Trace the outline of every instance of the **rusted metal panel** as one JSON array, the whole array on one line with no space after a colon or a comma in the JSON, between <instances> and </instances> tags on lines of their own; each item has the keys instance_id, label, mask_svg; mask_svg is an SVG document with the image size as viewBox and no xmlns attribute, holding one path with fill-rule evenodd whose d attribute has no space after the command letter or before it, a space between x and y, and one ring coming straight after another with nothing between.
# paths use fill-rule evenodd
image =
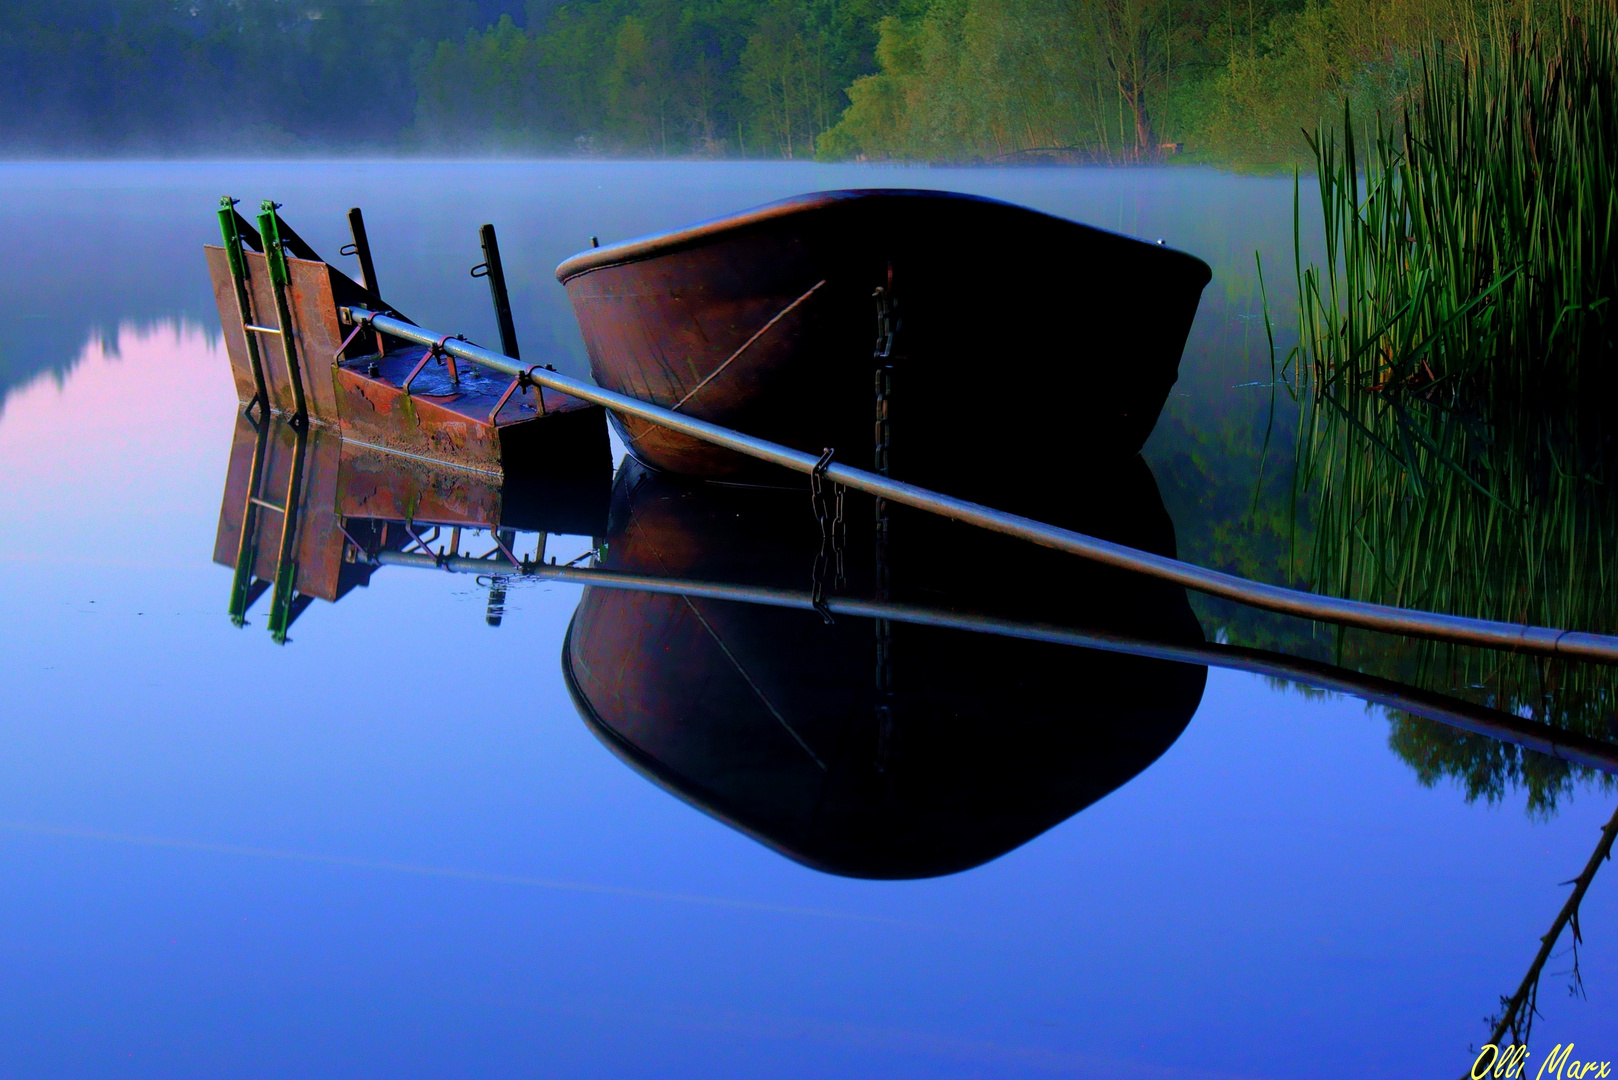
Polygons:
<instances>
[{"instance_id":1,"label":"rusted metal panel","mask_svg":"<svg viewBox=\"0 0 1618 1080\"><path fill-rule=\"evenodd\" d=\"M272 410L285 415L295 414L295 396L279 339L276 335L259 333L259 339L267 390ZM277 308L265 256L256 252L244 252L244 256L253 325L277 329Z\"/></svg>"},{"instance_id":2,"label":"rusted metal panel","mask_svg":"<svg viewBox=\"0 0 1618 1080\"><path fill-rule=\"evenodd\" d=\"M403 453L414 454L490 473L501 471L500 439L496 428L452 408L444 400L425 395L406 394L395 386L340 367L334 373L344 437Z\"/></svg>"},{"instance_id":3,"label":"rusted metal panel","mask_svg":"<svg viewBox=\"0 0 1618 1080\"><path fill-rule=\"evenodd\" d=\"M249 494L249 484L256 432L255 426L246 416L237 413L221 504L213 561L224 566L234 566L236 558L241 523ZM247 398L253 395L250 387Z\"/></svg>"},{"instance_id":4,"label":"rusted metal panel","mask_svg":"<svg viewBox=\"0 0 1618 1080\"><path fill-rule=\"evenodd\" d=\"M308 433L298 538L296 546L298 561L295 587L300 593L333 602L345 591L342 580L345 568L343 557L344 542L340 528L337 496L341 442L336 430L311 426Z\"/></svg>"},{"instance_id":5,"label":"rusted metal panel","mask_svg":"<svg viewBox=\"0 0 1618 1080\"><path fill-rule=\"evenodd\" d=\"M304 386L311 418L318 422L334 426L339 424L337 394L331 374L334 358L346 335L339 324L331 279L336 272L325 263L289 258L290 286L289 300L296 330L297 347L304 375Z\"/></svg>"},{"instance_id":6,"label":"rusted metal panel","mask_svg":"<svg viewBox=\"0 0 1618 1080\"><path fill-rule=\"evenodd\" d=\"M346 336L338 322L332 277L337 272L324 263L288 258L291 281L289 300L293 320L292 335L300 366L311 420L334 427L339 422L337 392L330 374L333 357ZM207 245L204 250L239 402L251 401L255 390L225 251L221 246ZM294 409L294 399L278 334L257 333L272 410L289 415ZM261 253L245 251L252 324L274 330L278 320L265 257Z\"/></svg>"},{"instance_id":7,"label":"rusted metal panel","mask_svg":"<svg viewBox=\"0 0 1618 1080\"><path fill-rule=\"evenodd\" d=\"M216 536L214 562L228 566L235 566L242 522L250 507L249 498L255 495L262 501L254 510L254 526L249 535L251 575L264 582L275 580L283 510L289 506L296 516L294 588L301 594L331 601L343 593L343 539L335 518L340 442L335 432L312 427L306 434L304 465L298 491L289 491L298 432L283 423L269 422L265 428L266 446L260 489L256 494L247 489L258 428L248 417L238 415Z\"/></svg>"},{"instance_id":8,"label":"rusted metal panel","mask_svg":"<svg viewBox=\"0 0 1618 1080\"><path fill-rule=\"evenodd\" d=\"M337 498L338 510L343 517L419 522L475 528L498 528L501 524L501 480L495 477L408 458L345 442L341 458Z\"/></svg>"},{"instance_id":9,"label":"rusted metal panel","mask_svg":"<svg viewBox=\"0 0 1618 1080\"><path fill-rule=\"evenodd\" d=\"M252 400L257 391L244 340L244 333L236 299L234 283L230 271L225 248L217 245L204 245L205 257L220 319L224 343L239 401L244 404Z\"/></svg>"},{"instance_id":10,"label":"rusted metal panel","mask_svg":"<svg viewBox=\"0 0 1618 1080\"><path fill-rule=\"evenodd\" d=\"M538 386L508 398L495 423L489 421L512 379L465 362L458 364L453 380L447 364L431 360L414 376L407 394L403 386L420 365L428 350L412 347L340 364L333 373L344 436L348 439L487 472L544 469L547 443L570 444L599 428L599 442L605 443L604 419L598 408ZM538 394L544 393L543 415Z\"/></svg>"}]
</instances>

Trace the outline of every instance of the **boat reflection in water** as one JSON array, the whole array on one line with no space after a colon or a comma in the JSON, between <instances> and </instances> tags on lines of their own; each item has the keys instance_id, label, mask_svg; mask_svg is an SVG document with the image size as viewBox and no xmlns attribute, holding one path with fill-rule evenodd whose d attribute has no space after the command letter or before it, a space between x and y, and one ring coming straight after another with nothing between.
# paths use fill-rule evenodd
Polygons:
<instances>
[{"instance_id":1,"label":"boat reflection in water","mask_svg":"<svg viewBox=\"0 0 1618 1080\"><path fill-rule=\"evenodd\" d=\"M485 533L478 567L490 577L489 624L500 625L505 583L520 562L542 563L549 533L595 537L605 530L612 462L604 428L570 443L555 442L544 473L494 475L392 453L340 438L335 431L315 425L299 429L273 418L260 423L238 415L224 489L213 561L235 569L229 606L231 618L240 627L259 598L269 592L268 629L282 643L290 626L315 599L336 602L357 586L367 585L378 567L389 562L440 567Z\"/></svg>"},{"instance_id":2,"label":"boat reflection in water","mask_svg":"<svg viewBox=\"0 0 1618 1080\"><path fill-rule=\"evenodd\" d=\"M567 635L562 666L581 712L599 738L625 761L676 795L794 860L831 873L872 878L914 878L958 872L995 858L1059 823L1137 776L1175 742L1200 704L1206 667L925 625L752 604L696 595L588 587ZM841 524L830 492L825 542L806 491L694 484L649 471L630 459L617 476L602 570L828 596L839 594L1116 631L1131 636L1200 645L1204 637L1182 590L1011 541L927 515L890 511L884 544L871 500L847 498ZM1134 458L1047 518L1125 543L1172 554L1173 530L1145 464Z\"/></svg>"},{"instance_id":3,"label":"boat reflection in water","mask_svg":"<svg viewBox=\"0 0 1618 1080\"><path fill-rule=\"evenodd\" d=\"M665 788L792 858L829 872L872 877L913 877L958 872L1013 849L1129 781L1173 744L1198 706L1208 665L1299 682L1618 775L1618 749L1608 742L1390 680L1280 653L1206 641L1182 590L929 516L824 492L822 530L806 491L683 482L627 461L614 482L604 431L552 453L543 473L502 478L344 443L328 430L237 421L213 560L234 570L228 611L236 625L268 593L268 626L277 642L316 598L334 602L387 566L472 574L489 588L488 624L500 626L506 585L519 579L585 585L563 652L564 676L589 726L615 753ZM1148 550L1172 553L1175 536L1146 465L1134 457L1056 498L1054 475L1031 472L1018 494L1058 524ZM549 535L591 537L592 565L557 564L545 557Z\"/></svg>"}]
</instances>

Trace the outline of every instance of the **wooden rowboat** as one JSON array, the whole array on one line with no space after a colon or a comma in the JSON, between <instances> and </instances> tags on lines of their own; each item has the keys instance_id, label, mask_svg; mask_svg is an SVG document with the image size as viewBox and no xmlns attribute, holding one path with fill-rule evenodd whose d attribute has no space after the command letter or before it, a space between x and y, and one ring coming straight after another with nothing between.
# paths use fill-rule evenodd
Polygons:
<instances>
[{"instance_id":1,"label":"wooden rowboat","mask_svg":"<svg viewBox=\"0 0 1618 1080\"><path fill-rule=\"evenodd\" d=\"M1150 432L1169 392L1209 268L1190 255L1002 202L959 194L913 190L847 190L800 196L674 232L581 252L557 267L581 328L597 384L812 453L835 447L839 460L968 497L1002 491L1008 473L1020 463L1053 455L1083 460L1134 455ZM655 468L709 478L745 478L760 467L737 455L629 417L614 417L633 455ZM879 408L887 409L885 460Z\"/></svg>"}]
</instances>

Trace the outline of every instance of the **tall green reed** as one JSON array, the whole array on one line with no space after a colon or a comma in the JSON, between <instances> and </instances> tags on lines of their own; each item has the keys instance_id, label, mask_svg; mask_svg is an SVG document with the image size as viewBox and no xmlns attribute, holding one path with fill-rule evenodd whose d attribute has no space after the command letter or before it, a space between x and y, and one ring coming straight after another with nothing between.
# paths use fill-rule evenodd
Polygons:
<instances>
[{"instance_id":1,"label":"tall green reed","mask_svg":"<svg viewBox=\"0 0 1618 1080\"><path fill-rule=\"evenodd\" d=\"M1346 107L1340 129L1321 129L1312 137L1324 212L1325 264L1299 268L1301 376L1308 380L1298 438L1298 480L1311 494L1313 513L1309 576L1322 591L1462 614L1589 630L1618 631L1618 445L1613 396L1618 384L1618 11L1610 0L1591 0L1536 23L1502 6L1483 13L1463 48L1429 51L1415 97L1398 121L1358 130ZM1601 735L1611 727L1618 685L1610 671L1463 649L1413 645L1400 660L1425 684L1468 690L1500 707ZM1419 770L1463 775L1474 794L1497 795L1504 776L1529 783L1532 801L1553 800L1562 772L1467 740L1405 730L1394 735Z\"/></svg>"}]
</instances>

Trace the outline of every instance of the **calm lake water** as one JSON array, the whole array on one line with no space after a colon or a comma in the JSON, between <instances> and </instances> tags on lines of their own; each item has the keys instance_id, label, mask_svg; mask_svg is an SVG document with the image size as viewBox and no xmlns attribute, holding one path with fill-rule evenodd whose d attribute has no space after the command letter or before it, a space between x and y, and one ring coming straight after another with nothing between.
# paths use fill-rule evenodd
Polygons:
<instances>
[{"instance_id":1,"label":"calm lake water","mask_svg":"<svg viewBox=\"0 0 1618 1080\"><path fill-rule=\"evenodd\" d=\"M287 220L335 262L349 205L364 206L384 292L421 324L497 340L484 284L468 279L482 221L498 224L525 356L583 375L583 348L553 266L598 236L607 243L805 191L850 186L938 187L995 196L1191 251L1215 267L1173 398L1144 454L1186 556L1219 559L1254 488L1271 381L1253 252L1261 253L1283 352L1292 274L1292 181L1189 170L907 170L799 165L407 163L0 165L0 581L3 696L0 731L0 1075L23 1077L1010 1077L1455 1077L1468 1067L1501 998L1515 989L1614 807L1611 787L1576 778L1551 814L1529 815L1521 791L1473 801L1448 779L1428 786L1391 746L1389 717L1361 702L1212 668L1183 730L1151 765L1082 811L974 869L920 880L869 881L810 869L654 784L600 742L570 699L561 660L578 586L512 583L498 628L485 620L488 592L475 578L387 567L335 604L315 601L278 646L265 631L263 599L238 629L226 617L232 570L212 561L237 412L200 248L217 240L216 197L281 200ZM1570 955L1548 965L1533 1050L1575 1040L1578 1058L1618 1059L1618 870L1598 876L1582 908L1584 998L1565 993ZM1055 653L1038 677L1060 679L1074 702L1134 725L1158 678L1087 654ZM590 549L590 537L556 535L548 550L565 561ZM1209 638L1224 637L1228 612L1197 602ZM968 542L960 557L1006 557Z\"/></svg>"}]
</instances>

